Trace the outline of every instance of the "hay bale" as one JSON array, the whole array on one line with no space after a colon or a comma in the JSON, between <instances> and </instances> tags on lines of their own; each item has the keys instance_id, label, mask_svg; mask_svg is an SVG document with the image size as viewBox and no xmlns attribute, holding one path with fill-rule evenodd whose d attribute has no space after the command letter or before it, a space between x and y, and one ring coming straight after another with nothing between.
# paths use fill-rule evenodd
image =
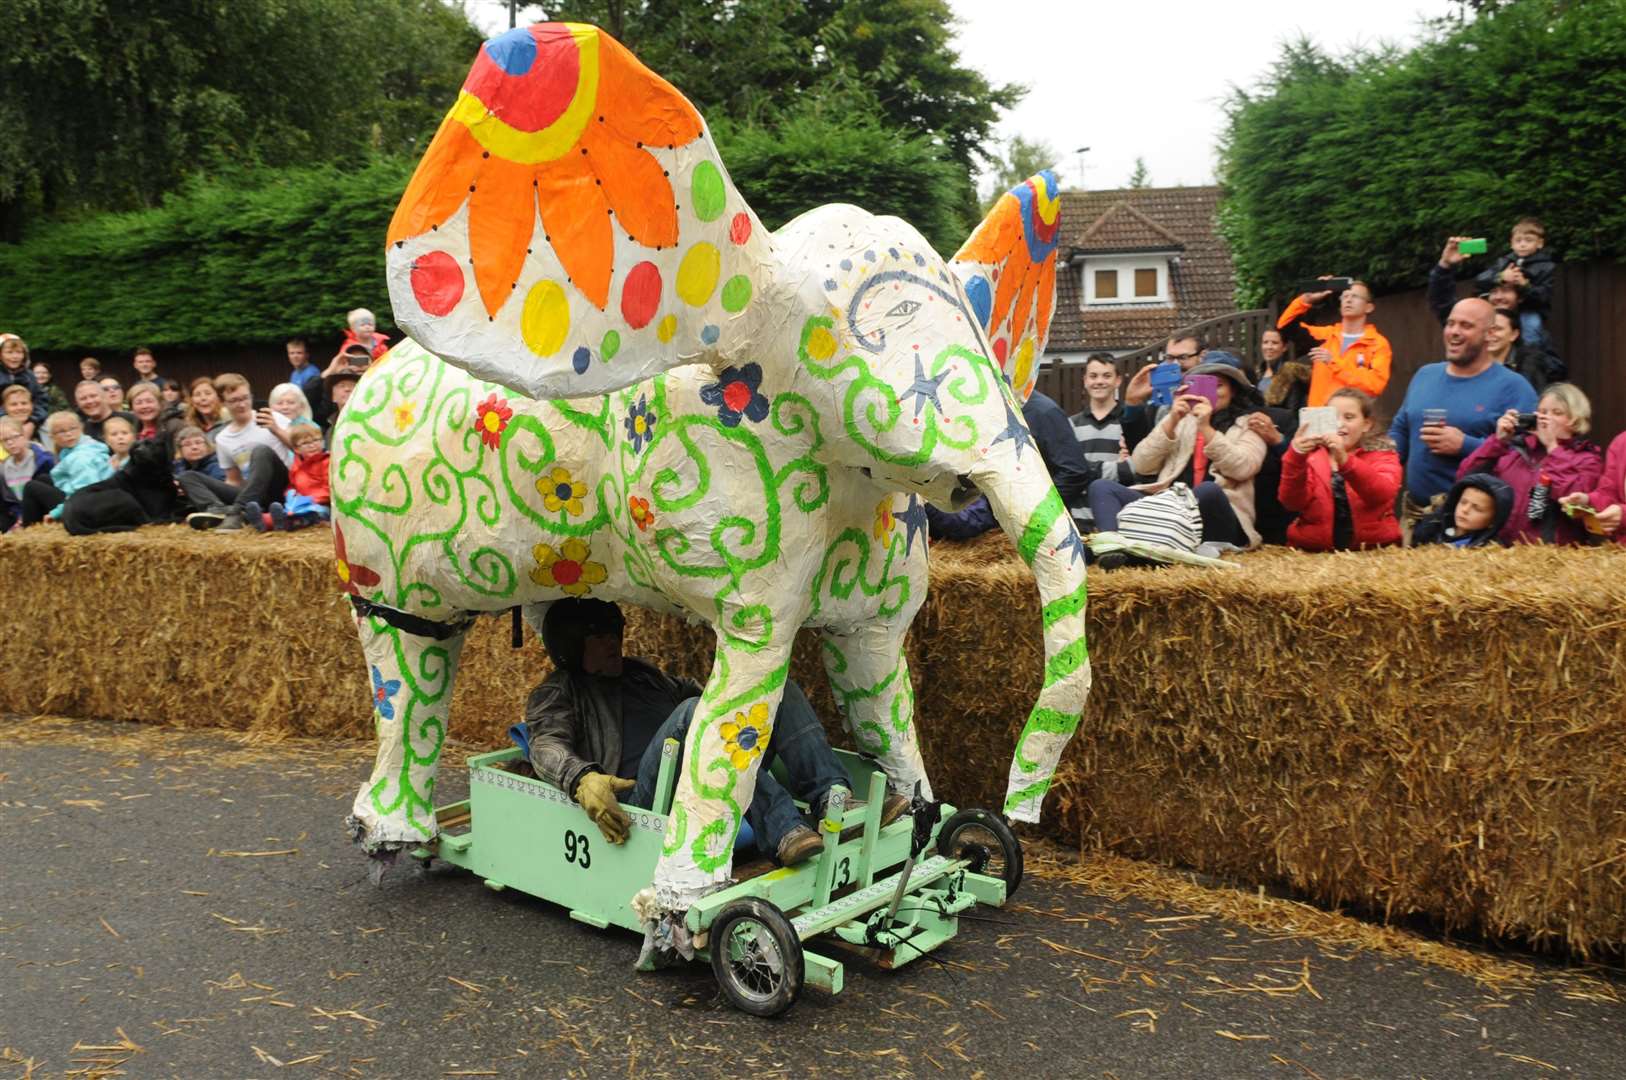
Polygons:
<instances>
[{"instance_id":1,"label":"hay bale","mask_svg":"<svg viewBox=\"0 0 1626 1080\"><path fill-rule=\"evenodd\" d=\"M1391 915L1424 913L1448 925L1560 944L1580 954L1626 942L1626 654L1626 551L1529 549L1470 552L1437 549L1312 556L1273 550L1243 557L1241 573L1127 570L1092 576L1089 630L1096 681L1081 734L1064 757L1042 830L1065 841L1289 888L1325 904L1360 904ZM0 651L0 685L12 710L297 734L370 738L369 698L348 610L334 587L328 531L266 536L154 528L131 534L74 539L44 528L6 537L0 578L17 613L13 647ZM907 643L926 758L941 798L998 806L1012 747L1040 682L1043 660L1037 593L1030 574L999 536L934 548L930 593ZM495 745L547 665L535 640L510 651L506 619L482 619L471 633L454 700L456 739ZM710 628L629 610L629 650L701 679L712 661ZM840 737L813 634L800 637L792 669Z\"/></svg>"}]
</instances>

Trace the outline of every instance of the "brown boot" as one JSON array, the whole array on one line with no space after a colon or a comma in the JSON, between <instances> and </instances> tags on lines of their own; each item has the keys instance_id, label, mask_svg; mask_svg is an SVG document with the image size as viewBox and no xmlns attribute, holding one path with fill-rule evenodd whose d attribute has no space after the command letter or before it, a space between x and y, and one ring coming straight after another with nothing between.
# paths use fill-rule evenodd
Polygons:
<instances>
[{"instance_id":1,"label":"brown boot","mask_svg":"<svg viewBox=\"0 0 1626 1080\"><path fill-rule=\"evenodd\" d=\"M887 795L883 802L881 817L881 824L883 828L895 821L909 810L912 800L909 796L894 792Z\"/></svg>"},{"instance_id":2,"label":"brown boot","mask_svg":"<svg viewBox=\"0 0 1626 1080\"><path fill-rule=\"evenodd\" d=\"M818 833L805 825L797 825L782 837L776 848L777 858L782 865L791 866L799 864L821 853L824 848L824 842Z\"/></svg>"}]
</instances>

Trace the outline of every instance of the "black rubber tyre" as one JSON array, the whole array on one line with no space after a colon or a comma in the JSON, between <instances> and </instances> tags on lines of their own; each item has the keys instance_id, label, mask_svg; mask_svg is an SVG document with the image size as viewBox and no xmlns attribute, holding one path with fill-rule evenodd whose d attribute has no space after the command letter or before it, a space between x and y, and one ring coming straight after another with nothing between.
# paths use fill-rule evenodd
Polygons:
<instances>
[{"instance_id":1,"label":"black rubber tyre","mask_svg":"<svg viewBox=\"0 0 1626 1080\"><path fill-rule=\"evenodd\" d=\"M943 823L938 834L937 849L939 854L951 858L970 860L972 871L1003 879L1007 886L1007 897L1015 894L1023 878L1023 857L1020 843L1006 822L998 815L986 810L973 808L958 811Z\"/></svg>"},{"instance_id":2,"label":"black rubber tyre","mask_svg":"<svg viewBox=\"0 0 1626 1080\"><path fill-rule=\"evenodd\" d=\"M805 962L800 939L787 917L775 904L759 898L744 898L725 905L709 929L711 964L718 985L732 1006L752 1015L770 1017L781 1015L795 1004L805 983Z\"/></svg>"}]
</instances>

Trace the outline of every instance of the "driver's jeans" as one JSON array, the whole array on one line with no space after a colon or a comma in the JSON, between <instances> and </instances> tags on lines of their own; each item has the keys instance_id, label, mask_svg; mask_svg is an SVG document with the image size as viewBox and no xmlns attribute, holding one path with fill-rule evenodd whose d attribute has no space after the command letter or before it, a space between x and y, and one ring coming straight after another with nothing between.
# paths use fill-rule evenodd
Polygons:
<instances>
[{"instance_id":1,"label":"driver's jeans","mask_svg":"<svg viewBox=\"0 0 1626 1080\"><path fill-rule=\"evenodd\" d=\"M755 790L745 815L755 834L758 850L765 855L776 854L780 840L796 826L805 824L792 799L803 799L816 812L821 810L823 799L832 786L850 787L849 777L830 747L818 717L797 683L787 680L785 693L771 727L770 737L760 763ZM641 757L636 786L627 803L648 809L652 807L662 759L662 746L669 737L679 742L677 766L681 771L686 737L699 698L690 698L678 706L658 729ZM768 771L776 758L783 763L791 785L789 790Z\"/></svg>"}]
</instances>

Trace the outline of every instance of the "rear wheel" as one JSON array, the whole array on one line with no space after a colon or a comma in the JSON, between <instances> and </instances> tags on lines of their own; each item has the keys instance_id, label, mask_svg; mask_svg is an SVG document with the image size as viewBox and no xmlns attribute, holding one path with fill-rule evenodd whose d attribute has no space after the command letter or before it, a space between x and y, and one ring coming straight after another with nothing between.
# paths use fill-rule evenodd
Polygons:
<instances>
[{"instance_id":1,"label":"rear wheel","mask_svg":"<svg viewBox=\"0 0 1626 1080\"><path fill-rule=\"evenodd\" d=\"M1011 829L1001 817L987 810L973 808L958 811L943 823L938 835L937 850L941 856L968 860L972 872L1000 878L1007 884L1007 898L1017 891L1023 877L1023 858L1020 844Z\"/></svg>"},{"instance_id":2,"label":"rear wheel","mask_svg":"<svg viewBox=\"0 0 1626 1080\"><path fill-rule=\"evenodd\" d=\"M784 1013L797 1001L805 981L805 963L800 939L790 921L777 906L761 898L746 898L726 904L712 923L709 932L712 969L723 994L736 1008L756 1016L771 1017Z\"/></svg>"}]
</instances>

